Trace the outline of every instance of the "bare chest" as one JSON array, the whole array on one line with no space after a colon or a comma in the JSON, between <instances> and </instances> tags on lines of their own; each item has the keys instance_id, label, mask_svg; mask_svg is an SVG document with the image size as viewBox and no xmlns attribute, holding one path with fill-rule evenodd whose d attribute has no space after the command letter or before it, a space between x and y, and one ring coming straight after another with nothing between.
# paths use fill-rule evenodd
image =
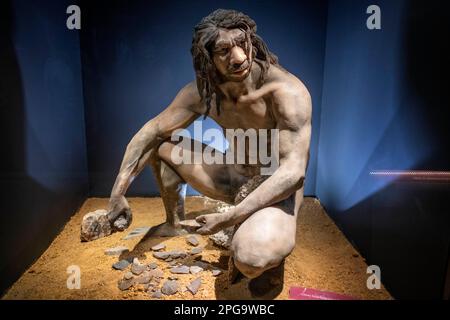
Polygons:
<instances>
[{"instance_id":1,"label":"bare chest","mask_svg":"<svg viewBox=\"0 0 450 320\"><path fill-rule=\"evenodd\" d=\"M219 124L223 129L242 129L246 130L251 128L256 129L270 129L275 128L276 122L272 113L272 107L270 99L261 98L251 103L240 103L236 101L225 99L221 101L220 111L220 115L218 114L215 102L212 103L209 116Z\"/></svg>"}]
</instances>

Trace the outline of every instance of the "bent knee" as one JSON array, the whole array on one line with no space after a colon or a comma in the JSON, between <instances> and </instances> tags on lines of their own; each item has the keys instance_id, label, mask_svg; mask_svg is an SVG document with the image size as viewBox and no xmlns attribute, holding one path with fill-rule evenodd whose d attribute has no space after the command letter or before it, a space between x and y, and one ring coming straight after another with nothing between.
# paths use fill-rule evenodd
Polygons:
<instances>
[{"instance_id":1,"label":"bent knee","mask_svg":"<svg viewBox=\"0 0 450 320\"><path fill-rule=\"evenodd\" d=\"M248 278L252 279L258 277L264 272L279 265L284 259L288 255L282 255L275 253L271 254L266 252L257 254L259 253L251 252L253 253L239 251L241 252L234 252L233 257L235 266L239 269L239 271L243 274Z\"/></svg>"},{"instance_id":2,"label":"bent knee","mask_svg":"<svg viewBox=\"0 0 450 320\"><path fill-rule=\"evenodd\" d=\"M255 278L262 274L266 270L276 267L291 253L295 246L295 240L291 241L287 239L279 242L275 241L262 245L261 241L255 241L253 242L246 239L246 241L233 241L232 244L233 257L236 267L248 278Z\"/></svg>"},{"instance_id":3,"label":"bent knee","mask_svg":"<svg viewBox=\"0 0 450 320\"><path fill-rule=\"evenodd\" d=\"M157 153L159 157L167 162L171 163L171 157L172 151L174 147L174 144L168 141L165 141L158 146Z\"/></svg>"},{"instance_id":4,"label":"bent knee","mask_svg":"<svg viewBox=\"0 0 450 320\"><path fill-rule=\"evenodd\" d=\"M277 266L266 263L261 264L259 263L254 263L253 261L249 261L247 260L243 261L240 259L234 259L234 263L235 265L244 276L250 279L252 279L258 277L265 271L271 268Z\"/></svg>"}]
</instances>

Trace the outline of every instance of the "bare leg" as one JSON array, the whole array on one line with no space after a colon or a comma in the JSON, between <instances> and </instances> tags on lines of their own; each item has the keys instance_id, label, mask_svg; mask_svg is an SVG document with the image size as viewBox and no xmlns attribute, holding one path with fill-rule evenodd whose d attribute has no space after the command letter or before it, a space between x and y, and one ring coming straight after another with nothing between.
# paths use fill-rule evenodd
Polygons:
<instances>
[{"instance_id":1,"label":"bare leg","mask_svg":"<svg viewBox=\"0 0 450 320\"><path fill-rule=\"evenodd\" d=\"M240 186L249 179L237 173L233 165L219 164L207 164L203 162L199 164L175 164L172 160L171 155L176 147L177 154L180 150L189 157L194 158L195 151L183 149L176 144L166 140L158 149L158 155L162 161L169 165L183 180L202 194L211 198L234 204L234 198ZM207 146L202 143L204 149Z\"/></svg>"},{"instance_id":2,"label":"bare leg","mask_svg":"<svg viewBox=\"0 0 450 320\"><path fill-rule=\"evenodd\" d=\"M162 160L160 158L155 150L152 150L149 160L149 162L159 186L160 192L164 205L166 213L166 222L151 229L148 235L159 236L173 236L187 233L183 229L179 227L179 221L184 220L184 206L186 191L186 183L173 169Z\"/></svg>"},{"instance_id":3,"label":"bare leg","mask_svg":"<svg viewBox=\"0 0 450 320\"><path fill-rule=\"evenodd\" d=\"M265 208L256 212L240 225L233 238L231 247L233 260L235 265L247 278L254 279L254 288L262 288L257 283L259 277L267 283L267 277L281 277L284 259L291 253L295 246L297 214L303 201L303 187L289 198L277 205ZM272 284L279 282L281 279L271 279Z\"/></svg>"},{"instance_id":4,"label":"bare leg","mask_svg":"<svg viewBox=\"0 0 450 320\"><path fill-rule=\"evenodd\" d=\"M174 148L180 148L175 144L168 141L161 144L156 152L152 150L149 161L159 186L161 195L166 211L166 222L151 229L148 235L161 236L172 236L186 233L179 225L179 221L184 220L184 205L187 183L203 194L214 199L224 201L229 203L233 203L235 194L240 187L248 179L235 172L234 167L229 165L212 164L208 165L204 163L198 164L174 164L171 158L171 154ZM187 150L182 150L190 155L193 155L193 151Z\"/></svg>"}]
</instances>

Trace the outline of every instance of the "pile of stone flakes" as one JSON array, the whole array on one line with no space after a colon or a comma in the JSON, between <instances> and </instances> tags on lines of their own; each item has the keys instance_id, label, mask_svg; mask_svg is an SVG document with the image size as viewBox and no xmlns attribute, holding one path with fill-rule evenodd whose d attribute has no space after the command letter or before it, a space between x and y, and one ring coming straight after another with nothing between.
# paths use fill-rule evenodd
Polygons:
<instances>
[{"instance_id":1,"label":"pile of stone flakes","mask_svg":"<svg viewBox=\"0 0 450 320\"><path fill-rule=\"evenodd\" d=\"M179 250L165 251L166 247L163 243L158 244L152 247L152 256L166 263L171 275L164 279L164 273L158 266L156 262L145 264L141 263L138 258L123 259L113 264L112 268L123 272L122 278L118 282L118 288L123 291L128 290L133 287L138 287L146 292L153 298L160 299L164 295L173 295L180 291L181 292L189 291L192 295L196 295L202 284L202 272L211 272L215 277L223 273L222 269L213 266L207 262L201 260L201 255L203 248L199 247L199 241L195 235L188 235L185 240L190 247L189 251ZM119 255L125 251L129 251L127 247L118 247L109 249L104 252L109 255ZM191 274L199 276L184 287L180 285L179 280L183 277ZM188 257L193 257L194 263L184 264Z\"/></svg>"}]
</instances>

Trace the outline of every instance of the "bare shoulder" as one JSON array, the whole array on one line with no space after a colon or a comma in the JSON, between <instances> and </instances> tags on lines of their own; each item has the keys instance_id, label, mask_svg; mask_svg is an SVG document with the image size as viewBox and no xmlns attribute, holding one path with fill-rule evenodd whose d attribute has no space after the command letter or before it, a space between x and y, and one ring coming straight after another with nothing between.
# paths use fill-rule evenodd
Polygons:
<instances>
[{"instance_id":1,"label":"bare shoulder","mask_svg":"<svg viewBox=\"0 0 450 320\"><path fill-rule=\"evenodd\" d=\"M267 84L273 86L274 90L271 92L276 96L281 98L285 96L290 97L294 97L301 100L305 102L311 102L311 97L309 91L303 83L299 78L280 67L276 66L271 66L269 74L267 81Z\"/></svg>"},{"instance_id":2,"label":"bare shoulder","mask_svg":"<svg viewBox=\"0 0 450 320\"><path fill-rule=\"evenodd\" d=\"M201 98L198 92L197 86L195 81L192 81L187 84L180 90L175 98L171 104L175 107L179 107L191 109L193 112L200 106L201 102Z\"/></svg>"},{"instance_id":3,"label":"bare shoulder","mask_svg":"<svg viewBox=\"0 0 450 320\"><path fill-rule=\"evenodd\" d=\"M301 80L287 71L277 66L271 66L267 84L273 87L272 93L274 113L279 117L283 118L290 121L301 122L310 121L312 112L312 105L311 96L308 90Z\"/></svg>"}]
</instances>

